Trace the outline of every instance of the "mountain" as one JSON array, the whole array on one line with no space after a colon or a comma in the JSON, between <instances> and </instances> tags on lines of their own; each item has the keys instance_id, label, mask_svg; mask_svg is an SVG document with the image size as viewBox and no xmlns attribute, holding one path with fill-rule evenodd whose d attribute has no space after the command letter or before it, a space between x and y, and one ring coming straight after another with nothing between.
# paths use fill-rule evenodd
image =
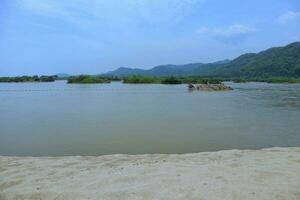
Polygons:
<instances>
[{"instance_id":1,"label":"mountain","mask_svg":"<svg viewBox=\"0 0 300 200\"><path fill-rule=\"evenodd\" d=\"M300 42L295 42L283 47L279 47L271 48L261 52L257 53L250 53L242 55L228 63L223 65L222 67L211 71L211 75L225 76L230 77L244 77L248 78L263 77L300 77Z\"/></svg>"},{"instance_id":2,"label":"mountain","mask_svg":"<svg viewBox=\"0 0 300 200\"><path fill-rule=\"evenodd\" d=\"M205 64L201 63L191 63L193 64L177 65L170 65L172 64L167 65L163 65L157 66L149 70L146 70L146 71L145 75L154 76L171 76L169 75L176 76L187 75L192 74L191 72Z\"/></svg>"},{"instance_id":3,"label":"mountain","mask_svg":"<svg viewBox=\"0 0 300 200\"><path fill-rule=\"evenodd\" d=\"M135 75L156 76L207 76L230 77L258 78L281 77L300 77L300 42L296 42L282 47L274 47L258 53L250 53L244 54L232 60L227 60L211 63L197 63L181 65L160 65L148 70L133 68L121 68L107 73L104 75L121 76Z\"/></svg>"},{"instance_id":4,"label":"mountain","mask_svg":"<svg viewBox=\"0 0 300 200\"><path fill-rule=\"evenodd\" d=\"M55 75L59 78L66 78L70 77L70 75L65 73L59 73Z\"/></svg>"},{"instance_id":5,"label":"mountain","mask_svg":"<svg viewBox=\"0 0 300 200\"><path fill-rule=\"evenodd\" d=\"M215 66L222 65L229 62L229 60L223 60L225 61L221 61L213 63L206 64L204 63L195 63L180 65L171 65L173 64L166 65L160 65L147 70L135 68L126 68L122 67L117 69L118 70L110 71L104 75L117 76L140 75L149 76L191 76L197 74L197 71L202 68L202 67L206 69L209 66Z\"/></svg>"},{"instance_id":6,"label":"mountain","mask_svg":"<svg viewBox=\"0 0 300 200\"><path fill-rule=\"evenodd\" d=\"M116 70L105 73L104 75L114 76L125 77L123 76L136 75L140 75L144 74L146 70L135 68L119 67L121 68L116 69Z\"/></svg>"}]
</instances>

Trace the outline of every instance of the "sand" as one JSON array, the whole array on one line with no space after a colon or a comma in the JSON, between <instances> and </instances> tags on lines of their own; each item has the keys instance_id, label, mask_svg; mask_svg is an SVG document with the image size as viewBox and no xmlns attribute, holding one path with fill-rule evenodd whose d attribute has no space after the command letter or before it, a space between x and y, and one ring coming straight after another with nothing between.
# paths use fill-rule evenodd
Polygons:
<instances>
[{"instance_id":1,"label":"sand","mask_svg":"<svg viewBox=\"0 0 300 200\"><path fill-rule=\"evenodd\" d=\"M245 200L250 199L273 200L279 199L286 200L300 200L300 148L273 148L260 150L231 150L207 153L202 153L175 155L111 155L95 157L78 156L66 157L10 157L0 156L0 199L73 199L153 199L173 200L180 199L194 199L198 200L213 199L223 200L230 199Z\"/></svg>"}]
</instances>

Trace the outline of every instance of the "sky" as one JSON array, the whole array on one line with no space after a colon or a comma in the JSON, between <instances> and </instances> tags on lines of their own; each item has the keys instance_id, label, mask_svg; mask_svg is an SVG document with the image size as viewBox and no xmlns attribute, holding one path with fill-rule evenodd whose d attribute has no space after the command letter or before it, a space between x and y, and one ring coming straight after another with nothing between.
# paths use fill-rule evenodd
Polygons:
<instances>
[{"instance_id":1,"label":"sky","mask_svg":"<svg viewBox=\"0 0 300 200\"><path fill-rule=\"evenodd\" d=\"M300 0L171 0L32 0L0 0L0 76L35 75L50 75L59 73L78 74L98 74L122 67L127 67L148 69L156 65L169 64L182 64L200 62L206 63L226 59L232 59L244 53L251 52L257 52L271 47L285 45L292 42L300 41Z\"/></svg>"}]
</instances>

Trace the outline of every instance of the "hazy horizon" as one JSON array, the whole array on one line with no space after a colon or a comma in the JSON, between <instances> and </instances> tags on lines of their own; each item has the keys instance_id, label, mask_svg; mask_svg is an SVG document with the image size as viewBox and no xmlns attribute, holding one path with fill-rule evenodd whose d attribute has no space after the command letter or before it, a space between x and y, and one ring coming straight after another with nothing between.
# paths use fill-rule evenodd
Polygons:
<instances>
[{"instance_id":1,"label":"hazy horizon","mask_svg":"<svg viewBox=\"0 0 300 200\"><path fill-rule=\"evenodd\" d=\"M35 75L50 75L59 73L78 74L98 74L124 67L148 69L158 65L171 64L183 64L201 62L205 63L234 58L244 53L255 53L271 47L282 46L300 40L300 3L296 0L267 0L262 2L258 0L243 2L236 0L231 0L224 2L213 0L167 0L163 1L155 0L151 1L143 0L138 1L130 0L114 1L94 0L90 1L76 0L71 2L64 0L46 0L42 1L28 0L3 0L0 4L0 76Z\"/></svg>"}]
</instances>

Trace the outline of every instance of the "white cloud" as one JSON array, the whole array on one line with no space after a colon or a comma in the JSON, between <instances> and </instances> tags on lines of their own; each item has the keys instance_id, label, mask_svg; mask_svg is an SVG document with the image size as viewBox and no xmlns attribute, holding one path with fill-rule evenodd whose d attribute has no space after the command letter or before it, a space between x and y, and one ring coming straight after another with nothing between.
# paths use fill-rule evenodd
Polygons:
<instances>
[{"instance_id":1,"label":"white cloud","mask_svg":"<svg viewBox=\"0 0 300 200\"><path fill-rule=\"evenodd\" d=\"M19 6L24 9L29 11L34 12L37 14L49 15L53 15L58 14L61 9L57 3L57 2L50 3L46 1L27 0L19 0L18 3Z\"/></svg>"},{"instance_id":2,"label":"white cloud","mask_svg":"<svg viewBox=\"0 0 300 200\"><path fill-rule=\"evenodd\" d=\"M225 27L210 28L206 27L200 27L196 32L201 34L204 33L209 33L215 36L230 37L240 35L245 35L256 31L257 30L244 25L238 24L235 24Z\"/></svg>"},{"instance_id":3,"label":"white cloud","mask_svg":"<svg viewBox=\"0 0 300 200\"><path fill-rule=\"evenodd\" d=\"M88 20L103 21L107 20L120 21L128 21L143 20L147 23L151 24L170 23L183 19L195 5L203 2L206 0L150 0L84 0L74 0L70 1L66 0L17 0L18 4L18 7L33 14L42 16L51 17L69 22L74 23L78 20Z\"/></svg>"},{"instance_id":4,"label":"white cloud","mask_svg":"<svg viewBox=\"0 0 300 200\"><path fill-rule=\"evenodd\" d=\"M211 32L210 31L210 29L209 28L204 26L205 27L200 27L199 30L198 28L196 32L200 34L205 33Z\"/></svg>"},{"instance_id":5,"label":"white cloud","mask_svg":"<svg viewBox=\"0 0 300 200\"><path fill-rule=\"evenodd\" d=\"M235 24L233 25L229 25L231 26L221 28L217 28L214 30L214 34L217 36L221 36L228 37L240 35L245 35L256 31L256 29L252 28L249 27L244 25L239 24Z\"/></svg>"},{"instance_id":6,"label":"white cloud","mask_svg":"<svg viewBox=\"0 0 300 200\"><path fill-rule=\"evenodd\" d=\"M288 11L288 12L283 14L278 17L278 21L281 23L285 23L283 24L287 23L300 21L300 12Z\"/></svg>"},{"instance_id":7,"label":"white cloud","mask_svg":"<svg viewBox=\"0 0 300 200\"><path fill-rule=\"evenodd\" d=\"M73 0L72 3L62 0L42 0L44 1L36 0L18 0L17 3L18 8L22 9L22 10L34 15L45 17L48 17L64 21L65 22L80 25L82 25L86 23L91 19L92 14L93 14L91 9L86 7L85 2L81 0ZM90 19L87 18L88 15ZM90 7L92 8L92 4Z\"/></svg>"},{"instance_id":8,"label":"white cloud","mask_svg":"<svg viewBox=\"0 0 300 200\"><path fill-rule=\"evenodd\" d=\"M250 34L255 32L257 31L255 28L249 27L245 25L237 24L233 24L226 27L217 27L211 28L205 27L201 27L197 30L196 31L198 34L207 35L219 41L221 41L227 43L237 43L242 41L246 39Z\"/></svg>"}]
</instances>

